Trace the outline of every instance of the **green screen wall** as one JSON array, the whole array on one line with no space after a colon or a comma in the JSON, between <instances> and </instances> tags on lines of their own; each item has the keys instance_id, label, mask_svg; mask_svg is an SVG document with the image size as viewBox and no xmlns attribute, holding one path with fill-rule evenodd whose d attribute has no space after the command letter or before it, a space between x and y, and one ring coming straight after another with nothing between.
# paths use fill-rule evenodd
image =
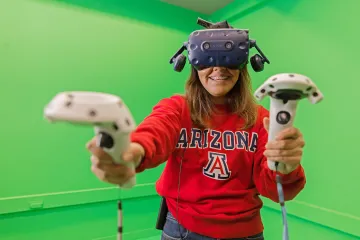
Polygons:
<instances>
[{"instance_id":1,"label":"green screen wall","mask_svg":"<svg viewBox=\"0 0 360 240\"><path fill-rule=\"evenodd\" d=\"M316 106L305 101L300 102L296 124L304 133L306 144L303 163L308 179L306 189L292 202L287 203L292 239L302 239L316 236L320 239L342 240L359 239L360 233L357 227L360 223L359 192L355 176L358 164L356 137L359 133L356 102L356 74L351 70L356 68L357 35L355 30L360 19L355 13L360 3L348 0L337 2L301 0L297 1L237 1L209 17L157 1L128 0L124 1L76 0L53 1L37 0L0 1L0 97L2 109L0 131L2 137L0 143L0 240L27 239L115 239L116 221L116 199L124 199L125 218L124 229L126 239L137 239L159 234L154 228L159 201L154 189L154 183L161 172L163 166L138 174L138 186L129 191L122 191L111 185L98 181L90 171L89 155L84 145L93 135L93 128L47 123L42 116L44 107L57 92L72 90L98 91L112 93L121 97L131 110L138 124L160 99L182 91L188 72L187 68L181 73L174 72L168 61L186 39L189 32L198 28L196 18L200 16L215 21L227 19L232 25L250 29L251 37L256 40L271 62L262 73L252 73L254 89L268 77L279 72L298 72L308 75L319 87L325 96L324 101ZM267 240L281 239L281 218L278 205L264 199L263 215ZM262 104L269 106L267 98Z\"/></svg>"},{"instance_id":2,"label":"green screen wall","mask_svg":"<svg viewBox=\"0 0 360 240\"><path fill-rule=\"evenodd\" d=\"M250 36L255 39L266 55L270 60L271 64L266 66L265 71L259 74L252 74L254 89L271 75L283 72L292 72L304 74L310 77L324 95L324 100L317 105L313 105L305 99L299 103L295 124L303 132L306 143L304 151L303 164L306 171L307 185L303 192L294 200L287 204L289 213L328 226L350 233L360 237L360 195L357 177L360 165L358 154L358 138L360 131L359 122L360 110L357 91L359 84L356 78L358 65L357 57L360 52L358 31L360 2L355 0L333 1L318 0L314 1L310 0L272 0L268 1L245 1L241 3L236 1L212 16L213 20L227 19L231 23L237 27L250 29ZM277 209L278 205L264 198L265 205ZM268 107L269 100L262 102Z\"/></svg>"},{"instance_id":3,"label":"green screen wall","mask_svg":"<svg viewBox=\"0 0 360 240\"><path fill-rule=\"evenodd\" d=\"M86 204L113 201L120 198L130 198L154 195L154 183L162 170L162 166L138 175L138 186L130 191L122 192L115 186L101 182L90 172L90 156L85 147L86 142L93 137L93 128L63 124L49 124L43 117L43 108L57 92L73 90L107 92L120 96L131 110L136 122L140 123L160 99L177 92L182 92L187 69L181 75L174 72L168 61L185 40L189 31L196 28L196 18L202 15L155 1L105 1L63 1L13 0L0 2L0 97L2 110L0 132L2 137L0 141L1 150L0 173L0 219L0 239L4 239L3 234L9 236L17 231L16 226L10 227L10 219L18 220L18 216L29 216L40 214L54 213L64 208ZM111 228L116 231L116 218L112 223ZM62 225L60 218L56 217L57 225Z\"/></svg>"},{"instance_id":4,"label":"green screen wall","mask_svg":"<svg viewBox=\"0 0 360 240\"><path fill-rule=\"evenodd\" d=\"M85 144L93 135L93 129L89 127L81 127L64 124L50 124L43 119L43 109L50 99L60 91L77 90L107 92L120 96L131 110L137 123L143 119L160 99L183 90L185 73L176 75L168 61L186 38L186 27L182 32L180 22L176 20L181 15L187 16L184 26L196 27L197 14L187 11L176 10L175 15L171 14L175 9L171 6L154 2L144 7L153 13L140 20L127 16L126 12L136 13L137 7L134 0L129 6L126 1L117 6L118 12L111 4L102 6L100 2L97 10L90 3L76 6L77 2L29 1L16 0L3 2L0 6L1 38L1 65L0 78L2 83L1 92L1 102L5 103L2 114L1 135L5 136L1 141L3 159L1 163L1 181L10 183L1 185L1 196L0 213L27 210L31 201L36 205L43 201L42 207L49 207L71 203L113 199L118 196L118 190L110 185L99 182L90 171L89 153L85 150ZM148 183L153 183L161 169L147 171L138 177L139 188L146 187ZM162 22L176 18L173 23L179 29L156 25L160 17ZM31 198L33 194L42 196ZM114 12L105 12L110 8ZM140 10L139 16L144 17Z\"/></svg>"}]
</instances>

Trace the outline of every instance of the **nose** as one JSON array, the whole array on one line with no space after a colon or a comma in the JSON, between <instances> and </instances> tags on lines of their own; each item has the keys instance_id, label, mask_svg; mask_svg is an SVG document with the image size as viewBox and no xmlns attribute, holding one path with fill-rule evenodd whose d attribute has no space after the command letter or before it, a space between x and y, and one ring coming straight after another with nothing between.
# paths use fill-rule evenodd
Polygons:
<instances>
[{"instance_id":1,"label":"nose","mask_svg":"<svg viewBox=\"0 0 360 240\"><path fill-rule=\"evenodd\" d=\"M226 68L224 67L218 66L214 66L213 69L213 71L226 71Z\"/></svg>"},{"instance_id":2,"label":"nose","mask_svg":"<svg viewBox=\"0 0 360 240\"><path fill-rule=\"evenodd\" d=\"M217 71L226 70L226 68L225 67L215 66L213 69L213 71Z\"/></svg>"}]
</instances>

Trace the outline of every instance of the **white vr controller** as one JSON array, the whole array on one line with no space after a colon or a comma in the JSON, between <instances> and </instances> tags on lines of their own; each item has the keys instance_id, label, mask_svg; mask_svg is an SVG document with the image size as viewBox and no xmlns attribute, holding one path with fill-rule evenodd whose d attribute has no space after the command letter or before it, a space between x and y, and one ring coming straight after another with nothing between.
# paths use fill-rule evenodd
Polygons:
<instances>
[{"instance_id":1,"label":"white vr controller","mask_svg":"<svg viewBox=\"0 0 360 240\"><path fill-rule=\"evenodd\" d=\"M136 125L131 113L123 101L118 97L110 94L94 92L75 91L71 92L62 92L56 95L45 108L44 112L45 118L52 122L67 122L73 124L90 125L94 127L94 130L97 137L97 146L100 147L112 157L115 163L127 165L129 167L133 169L136 167L132 164L126 163L121 159L121 155L124 150L126 150L130 142L129 135L135 129ZM123 188L131 188L136 184L136 180L135 176L119 187Z\"/></svg>"},{"instance_id":2,"label":"white vr controller","mask_svg":"<svg viewBox=\"0 0 360 240\"><path fill-rule=\"evenodd\" d=\"M273 140L279 132L286 128L293 126L294 119L296 114L297 105L299 100L306 98L313 104L320 102L323 98L322 94L314 83L307 76L291 73L283 73L270 76L255 92L256 99L260 101L267 95L271 97L270 108L270 114L269 121L270 119L268 141ZM268 158L268 167L272 170L276 170L275 162ZM278 163L277 171L284 171L284 164Z\"/></svg>"}]
</instances>

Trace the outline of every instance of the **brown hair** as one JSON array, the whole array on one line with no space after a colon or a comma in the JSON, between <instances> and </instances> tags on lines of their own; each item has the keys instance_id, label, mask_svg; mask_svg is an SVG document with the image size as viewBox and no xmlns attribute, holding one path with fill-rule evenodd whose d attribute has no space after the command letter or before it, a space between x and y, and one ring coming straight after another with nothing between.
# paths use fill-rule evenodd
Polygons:
<instances>
[{"instance_id":1,"label":"brown hair","mask_svg":"<svg viewBox=\"0 0 360 240\"><path fill-rule=\"evenodd\" d=\"M257 105L253 96L250 77L246 67L246 66L240 70L239 78L238 80L230 92L226 95L227 105L232 113L236 114L244 120L244 125L240 128L247 129L251 127L255 124L257 115ZM206 123L211 117L214 112L214 104L211 100L211 96L203 86L200 80L196 69L191 66L191 73L185 85L185 96L190 110L191 118L194 124L201 128L211 127Z\"/></svg>"}]
</instances>

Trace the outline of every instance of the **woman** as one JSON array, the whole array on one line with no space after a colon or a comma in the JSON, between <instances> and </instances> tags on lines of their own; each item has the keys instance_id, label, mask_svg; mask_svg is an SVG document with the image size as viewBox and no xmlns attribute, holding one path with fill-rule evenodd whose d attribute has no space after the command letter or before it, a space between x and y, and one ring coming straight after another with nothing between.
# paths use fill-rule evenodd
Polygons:
<instances>
[{"instance_id":1,"label":"woman","mask_svg":"<svg viewBox=\"0 0 360 240\"><path fill-rule=\"evenodd\" d=\"M162 239L263 239L263 228L260 212L262 204L259 194L278 203L278 197L274 172L267 167L267 158L286 164L286 172L282 172L285 200L293 199L305 186L305 175L300 163L304 141L299 130L292 127L281 132L273 142L267 142L268 118L268 111L255 103L252 93L250 78L246 67L240 70L221 67L213 67L197 70L192 67L191 74L186 84L185 96L176 95L162 100L154 107L152 112L137 128L132 134L130 147L123 155L124 160L137 163L136 173L155 167L166 161L166 166L156 186L157 192L166 199L169 211L162 235ZM135 173L123 166L116 166L108 155L95 146L95 138L87 146L92 155L92 170L99 179L119 186Z\"/></svg>"}]
</instances>

